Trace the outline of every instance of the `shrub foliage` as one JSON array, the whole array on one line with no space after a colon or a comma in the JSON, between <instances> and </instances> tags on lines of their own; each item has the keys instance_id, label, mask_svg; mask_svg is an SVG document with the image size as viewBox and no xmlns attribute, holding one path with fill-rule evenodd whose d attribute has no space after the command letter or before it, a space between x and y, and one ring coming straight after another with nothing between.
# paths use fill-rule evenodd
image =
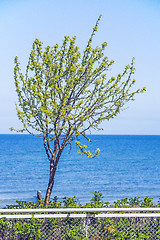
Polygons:
<instances>
[{"instance_id":1,"label":"shrub foliage","mask_svg":"<svg viewBox=\"0 0 160 240\"><path fill-rule=\"evenodd\" d=\"M100 239L125 239L159 239L160 228L159 219L157 218L96 218L93 216L86 218L51 218L37 219L33 218L29 219L9 219L1 218L0 223L0 239L65 239L69 240L74 239L79 240L83 239L86 240L93 239L91 240ZM78 199L74 196L73 198L65 197L64 196L63 201L58 201L58 198L56 196L49 204L49 208L104 208L113 207L117 208L134 207L160 207L160 203L154 204L152 198L146 197L142 199L138 196L133 198L124 198L113 203L105 202L101 193L96 191L95 191L91 201L83 205L81 205ZM8 205L4 208L11 209L23 209L28 208L33 209L40 208L44 208L43 200L35 203L22 201L17 201L17 204L12 205Z\"/></svg>"}]
</instances>

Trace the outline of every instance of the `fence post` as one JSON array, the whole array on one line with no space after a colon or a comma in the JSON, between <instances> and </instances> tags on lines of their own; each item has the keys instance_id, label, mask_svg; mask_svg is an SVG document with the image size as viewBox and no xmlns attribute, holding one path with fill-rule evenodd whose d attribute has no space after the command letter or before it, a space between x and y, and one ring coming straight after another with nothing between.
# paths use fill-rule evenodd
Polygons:
<instances>
[{"instance_id":1,"label":"fence post","mask_svg":"<svg viewBox=\"0 0 160 240\"><path fill-rule=\"evenodd\" d=\"M85 219L85 237L88 237L88 215Z\"/></svg>"}]
</instances>

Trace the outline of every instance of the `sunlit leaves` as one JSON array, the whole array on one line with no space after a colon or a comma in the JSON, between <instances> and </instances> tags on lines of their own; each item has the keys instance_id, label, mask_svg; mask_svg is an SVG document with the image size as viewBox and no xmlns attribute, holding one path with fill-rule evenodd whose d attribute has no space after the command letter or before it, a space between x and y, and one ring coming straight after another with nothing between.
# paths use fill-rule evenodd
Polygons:
<instances>
[{"instance_id":1,"label":"sunlit leaves","mask_svg":"<svg viewBox=\"0 0 160 240\"><path fill-rule=\"evenodd\" d=\"M45 137L47 142L55 141L55 145L58 149L62 149L68 144L75 140L80 153L85 154L89 157L93 157L98 155L99 149L93 154L87 149L87 145L82 144L79 137L84 135L88 130L92 129L101 130L99 126L104 120L108 120L115 117L121 110L127 102L134 99L135 94L145 91L145 88L132 91L135 80L131 78L135 71L134 62L134 57L132 60L117 77L112 77L107 80L107 71L114 62L113 60L109 61L109 59L104 55L104 51L107 45L106 41L100 46L92 47L93 38L97 30L101 15L100 15L82 55L76 43L76 37L65 36L61 46L56 43L53 47L47 46L43 49L43 44L40 40L36 39L33 44L25 74L22 74L17 56L15 62L14 74L16 90L18 96L17 115L23 125L22 131L26 130L30 133L33 134L38 132L40 136Z\"/></svg>"}]
</instances>

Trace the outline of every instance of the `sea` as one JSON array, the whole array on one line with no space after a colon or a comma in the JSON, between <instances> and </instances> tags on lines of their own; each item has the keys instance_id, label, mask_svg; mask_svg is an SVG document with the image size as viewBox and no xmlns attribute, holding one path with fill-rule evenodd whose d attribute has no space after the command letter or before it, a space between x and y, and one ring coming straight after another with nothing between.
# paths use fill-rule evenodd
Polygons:
<instances>
[{"instance_id":1,"label":"sea","mask_svg":"<svg viewBox=\"0 0 160 240\"><path fill-rule=\"evenodd\" d=\"M56 195L61 202L65 196L70 197L76 196L82 204L90 201L93 196L93 191L100 191L104 197L104 201L108 201L112 203L122 198L139 196L143 198L147 196L152 198L155 203L159 201L160 195L160 135L88 135L92 142L88 142L88 149L93 153L98 148L101 150L98 157L92 159L78 153L75 144L66 148L61 157L58 166L55 178L55 184L52 191L51 200ZM44 199L48 183L49 177L49 163L43 145L43 139L31 136L33 135L17 134L0 134L0 208L10 204L14 204L18 200L37 202L37 190L40 190Z\"/></svg>"}]
</instances>

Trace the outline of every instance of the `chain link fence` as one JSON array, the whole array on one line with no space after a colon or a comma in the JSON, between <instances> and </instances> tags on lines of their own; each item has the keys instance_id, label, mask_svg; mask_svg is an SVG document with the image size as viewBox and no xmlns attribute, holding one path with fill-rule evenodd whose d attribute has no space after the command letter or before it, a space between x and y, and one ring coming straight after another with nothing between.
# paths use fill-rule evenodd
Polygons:
<instances>
[{"instance_id":1,"label":"chain link fence","mask_svg":"<svg viewBox=\"0 0 160 240\"><path fill-rule=\"evenodd\" d=\"M116 240L125 239L147 239L151 240L156 239L160 239L160 209L142 208L119 209L117 208L113 209L109 208L103 209L83 209L77 208L75 209L31 209L15 210L1 209L0 222L0 239L10 240L14 239L17 240L40 239L69 240L73 239L78 240L84 239L85 240L95 240L118 239Z\"/></svg>"}]
</instances>

